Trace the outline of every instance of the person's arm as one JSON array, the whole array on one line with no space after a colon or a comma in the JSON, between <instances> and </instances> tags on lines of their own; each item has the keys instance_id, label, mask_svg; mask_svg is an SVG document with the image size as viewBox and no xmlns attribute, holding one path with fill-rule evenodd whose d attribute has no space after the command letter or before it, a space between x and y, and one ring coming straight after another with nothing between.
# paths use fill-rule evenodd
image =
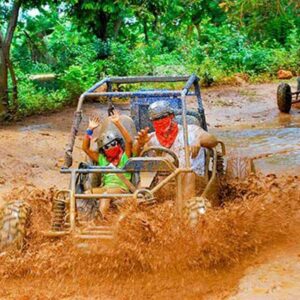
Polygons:
<instances>
[{"instance_id":1,"label":"person's arm","mask_svg":"<svg viewBox=\"0 0 300 300\"><path fill-rule=\"evenodd\" d=\"M99 117L95 117L97 116L93 117L89 120L89 125L83 140L82 148L83 150L93 161L98 163L99 157L99 153L90 149L90 140L91 140L94 129L98 127L100 125L100 121Z\"/></svg>"},{"instance_id":2,"label":"person's arm","mask_svg":"<svg viewBox=\"0 0 300 300\"><path fill-rule=\"evenodd\" d=\"M150 136L148 133L149 129L149 127L146 127L146 128L139 131L135 139L135 141L133 145L133 149L132 151L134 156L139 156L145 145L146 144L148 143L151 137Z\"/></svg>"},{"instance_id":3,"label":"person's arm","mask_svg":"<svg viewBox=\"0 0 300 300\"><path fill-rule=\"evenodd\" d=\"M129 133L120 121L119 116L120 115L116 112L114 110L112 114L110 117L111 120L114 124L120 131L125 141L125 152L127 156L127 157L131 157L132 155L133 141Z\"/></svg>"},{"instance_id":4,"label":"person's arm","mask_svg":"<svg viewBox=\"0 0 300 300\"><path fill-rule=\"evenodd\" d=\"M201 131L199 135L200 145L201 146L207 148L215 148L213 147L217 146L218 142L217 138L213 135L209 133L201 128Z\"/></svg>"}]
</instances>

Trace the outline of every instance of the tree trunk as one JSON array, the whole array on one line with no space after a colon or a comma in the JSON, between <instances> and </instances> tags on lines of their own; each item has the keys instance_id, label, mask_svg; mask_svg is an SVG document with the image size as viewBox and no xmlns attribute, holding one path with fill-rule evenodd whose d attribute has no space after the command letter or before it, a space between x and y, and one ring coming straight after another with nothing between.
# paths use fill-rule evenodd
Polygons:
<instances>
[{"instance_id":1,"label":"tree trunk","mask_svg":"<svg viewBox=\"0 0 300 300\"><path fill-rule=\"evenodd\" d=\"M188 25L187 28L186 35L187 39L190 39L192 35L193 31L193 26L192 25Z\"/></svg>"},{"instance_id":2,"label":"tree trunk","mask_svg":"<svg viewBox=\"0 0 300 300\"><path fill-rule=\"evenodd\" d=\"M153 13L154 17L154 21L152 27L153 32L157 33L158 31L158 16L156 12Z\"/></svg>"},{"instance_id":3,"label":"tree trunk","mask_svg":"<svg viewBox=\"0 0 300 300\"><path fill-rule=\"evenodd\" d=\"M198 37L198 41L201 42L201 33L200 24L198 23L193 25L196 27Z\"/></svg>"},{"instance_id":4,"label":"tree trunk","mask_svg":"<svg viewBox=\"0 0 300 300\"><path fill-rule=\"evenodd\" d=\"M114 39L117 39L121 25L122 25L122 20L123 22L122 18L119 18L115 21L114 26Z\"/></svg>"},{"instance_id":5,"label":"tree trunk","mask_svg":"<svg viewBox=\"0 0 300 300\"><path fill-rule=\"evenodd\" d=\"M7 56L7 66L10 73L11 78L13 86L12 89L12 107L10 111L10 112L14 114L17 113L18 107L18 96L17 79L14 70L11 60Z\"/></svg>"},{"instance_id":6,"label":"tree trunk","mask_svg":"<svg viewBox=\"0 0 300 300\"><path fill-rule=\"evenodd\" d=\"M6 59L4 47L3 43L0 36L0 117L8 112L8 71L6 63Z\"/></svg>"},{"instance_id":7,"label":"tree trunk","mask_svg":"<svg viewBox=\"0 0 300 300\"><path fill-rule=\"evenodd\" d=\"M148 45L149 41L148 30L147 21L145 17L143 20L143 28L145 39L145 41Z\"/></svg>"},{"instance_id":8,"label":"tree trunk","mask_svg":"<svg viewBox=\"0 0 300 300\"><path fill-rule=\"evenodd\" d=\"M13 84L13 106L16 107L17 99L17 82L15 74L9 57L10 53L10 49L15 29L16 29L18 17L21 5L21 1L19 0L14 1L7 28L5 36L4 37L0 31L0 116L1 118L10 112L9 102L8 83L8 72L10 72L11 77Z\"/></svg>"},{"instance_id":9,"label":"tree trunk","mask_svg":"<svg viewBox=\"0 0 300 300\"><path fill-rule=\"evenodd\" d=\"M100 27L98 28L98 32L96 32L97 37L101 39L101 40L106 42L108 34L107 36L108 25L110 17L110 16L103 11L100 11L98 16L100 21Z\"/></svg>"}]
</instances>

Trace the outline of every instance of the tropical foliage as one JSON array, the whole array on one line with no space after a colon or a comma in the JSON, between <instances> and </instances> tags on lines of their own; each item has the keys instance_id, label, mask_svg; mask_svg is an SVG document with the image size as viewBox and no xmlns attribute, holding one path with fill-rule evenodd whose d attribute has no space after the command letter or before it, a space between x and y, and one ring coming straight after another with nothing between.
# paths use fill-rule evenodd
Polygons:
<instances>
[{"instance_id":1,"label":"tropical foliage","mask_svg":"<svg viewBox=\"0 0 300 300\"><path fill-rule=\"evenodd\" d=\"M186 0L137 0L99 1L93 0L45 1L6 0L0 3L0 114L4 115L27 114L60 107L75 100L85 89L104 76L184 74L197 73L207 85L217 82L221 82L237 73L244 73L252 78L263 75L271 79L281 67L296 73L300 71L300 5L298 0ZM56 74L55 80L33 80L33 74Z\"/></svg>"}]
</instances>

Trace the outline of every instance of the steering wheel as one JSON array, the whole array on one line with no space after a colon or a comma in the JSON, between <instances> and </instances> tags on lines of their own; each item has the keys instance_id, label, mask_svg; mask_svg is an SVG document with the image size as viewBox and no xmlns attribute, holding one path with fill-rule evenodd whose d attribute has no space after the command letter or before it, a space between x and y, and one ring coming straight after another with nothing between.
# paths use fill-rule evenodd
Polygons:
<instances>
[{"instance_id":1,"label":"steering wheel","mask_svg":"<svg viewBox=\"0 0 300 300\"><path fill-rule=\"evenodd\" d=\"M148 147L143 150L140 155L141 157L145 157L149 152L154 151L156 155L157 156L161 156L161 152L167 153L168 154L173 158L173 162L172 162L177 169L179 166L179 161L178 157L175 153L175 152L167 148L163 147L155 146L151 146L153 147Z\"/></svg>"}]
</instances>

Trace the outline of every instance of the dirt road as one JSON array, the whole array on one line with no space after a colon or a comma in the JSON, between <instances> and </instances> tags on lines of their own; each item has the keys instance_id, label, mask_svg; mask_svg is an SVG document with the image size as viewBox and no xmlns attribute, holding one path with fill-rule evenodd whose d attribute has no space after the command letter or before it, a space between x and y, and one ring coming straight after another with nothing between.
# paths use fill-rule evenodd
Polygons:
<instances>
[{"instance_id":1,"label":"dirt road","mask_svg":"<svg viewBox=\"0 0 300 300\"><path fill-rule=\"evenodd\" d=\"M47 281L42 283L32 274L0 281L0 299L130 299L137 296L149 299L167 299L171 297L177 299L219 299L228 297L232 299L296 299L300 297L299 279L300 261L299 237L297 237L284 246L280 243L274 243L271 251L265 249L240 261L240 266L236 265L228 269L220 270L213 276L202 271L186 270L184 274L174 274L169 277L164 273L151 274L143 273L142 277L129 276L118 279L119 288L113 285L114 279L100 276L97 280L94 273L91 282L100 281L98 288L90 283L87 278L72 278L72 268L67 278L57 277L65 283L59 285L55 277L48 274ZM230 148L244 155L253 156L274 151L290 150L286 155L277 155L256 161L256 168L266 174L272 172L298 174L300 169L299 146L300 109L293 109L290 115L279 114L275 102L275 97L277 84L261 84L259 85L246 85L238 87L217 87L203 91L203 98L210 130L224 140ZM4 201L13 188L47 188L52 187L63 188L68 185L68 176L59 174L59 170L63 163L64 149L70 130L74 108L67 108L62 111L46 116L34 116L15 124L0 127L0 201ZM105 107L94 103L88 103L84 112L85 116L81 129L86 128L87 116L93 113L106 114ZM81 141L81 131L75 145L75 164L82 160ZM125 113L129 113L128 106L122 105L119 109ZM44 268L56 269L50 263ZM48 252L50 262L54 252ZM76 285L80 286L80 292L76 293ZM148 288L146 282L153 282ZM103 286L109 288L103 292ZM68 287L64 293L64 285ZM128 290L122 292L122 287ZM192 98L190 104L194 106ZM293 80L290 84L295 85ZM141 289L138 293L136 289Z\"/></svg>"}]
</instances>

